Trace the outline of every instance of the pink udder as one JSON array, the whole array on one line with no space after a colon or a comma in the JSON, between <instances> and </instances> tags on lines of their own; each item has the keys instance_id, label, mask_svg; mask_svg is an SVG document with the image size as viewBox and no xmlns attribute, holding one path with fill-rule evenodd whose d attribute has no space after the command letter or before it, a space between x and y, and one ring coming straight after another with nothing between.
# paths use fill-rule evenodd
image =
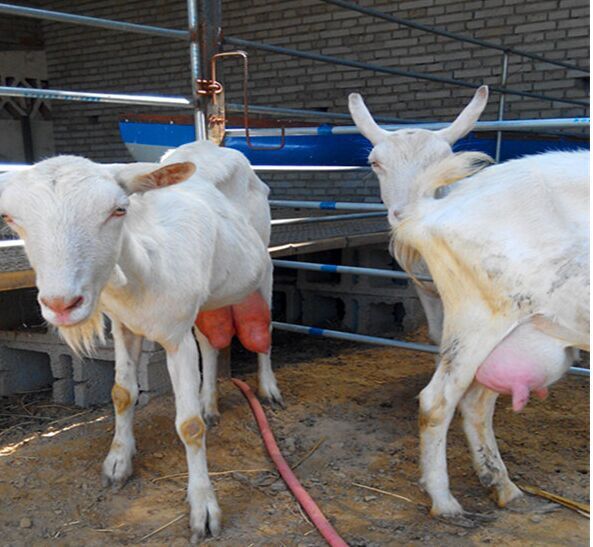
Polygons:
<instances>
[{"instance_id":1,"label":"pink udder","mask_svg":"<svg viewBox=\"0 0 593 547\"><path fill-rule=\"evenodd\" d=\"M476 380L486 387L499 393L512 395L512 407L515 412L522 410L529 400L531 390L538 398L545 399L549 393L546 387L546 377L537 362L525 355L502 344L494 350L478 369L476 376Z\"/></svg>"},{"instance_id":2,"label":"pink udder","mask_svg":"<svg viewBox=\"0 0 593 547\"><path fill-rule=\"evenodd\" d=\"M212 346L217 349L222 349L230 345L232 338L236 333L244 348L257 353L265 353L270 350L271 342L270 326L271 316L269 306L257 290L240 303L235 305L199 313L195 324L208 339Z\"/></svg>"}]
</instances>

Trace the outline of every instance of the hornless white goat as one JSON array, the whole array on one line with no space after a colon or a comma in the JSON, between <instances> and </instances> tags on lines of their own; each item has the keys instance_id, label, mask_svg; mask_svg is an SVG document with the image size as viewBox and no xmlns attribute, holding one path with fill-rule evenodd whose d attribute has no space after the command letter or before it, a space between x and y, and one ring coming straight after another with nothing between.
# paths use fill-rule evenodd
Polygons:
<instances>
[{"instance_id":1,"label":"hornless white goat","mask_svg":"<svg viewBox=\"0 0 593 547\"><path fill-rule=\"evenodd\" d=\"M194 164L201 179L215 185L237 209L243 213L259 235L266 249L269 245L271 228L271 216L268 202L269 188L255 173L246 157L236 150L220 147L208 141L199 141L181 146L169 152L161 159L161 163L190 162ZM230 337L224 335L225 329L217 321L213 344L199 328L204 322L198 322L194 330L199 343L203 369L202 402L205 423L209 426L218 422L219 416L216 385L218 352L230 342ZM258 353L259 394L262 399L273 404L284 405L271 365L270 349ZM266 272L258 289L270 309L272 302L273 267L270 255L266 254ZM209 309L208 304L203 309Z\"/></svg>"},{"instance_id":2,"label":"hornless white goat","mask_svg":"<svg viewBox=\"0 0 593 547\"><path fill-rule=\"evenodd\" d=\"M482 86L476 92L472 100L451 125L442 130L434 131L423 129L404 129L392 132L385 131L376 124L359 94L354 93L349 96L349 109L354 122L362 134L371 141L373 149L369 156L369 161L379 180L382 200L388 210L388 220L393 227L399 224L402 212L406 206L417 198L414 182L420 173L428 167L453 154L451 147L455 142L469 133L485 108L488 98L488 86ZM443 315L442 303L432 283L427 283L417 287L417 292L427 319L430 338L437 344L441 342ZM419 261L415 266L415 274L420 275L429 275L424 261Z\"/></svg>"},{"instance_id":3,"label":"hornless white goat","mask_svg":"<svg viewBox=\"0 0 593 547\"><path fill-rule=\"evenodd\" d=\"M517 411L527 402L530 390L545 398L547 385L561 377L573 361L575 347L587 347L588 341L588 153L545 153L481 170L491 159L479 153L452 154L450 145L470 131L485 106L489 92L483 85L453 124L442 131L404 130L388 133L377 126L358 94L350 95L350 109L358 128L375 146L369 158L381 184L381 193L394 229L394 253L411 274L425 273L426 265L419 267L422 258L426 261L443 300L445 311L441 361L433 378L421 395L421 452L422 482L433 500L432 515L462 517L462 508L449 491L446 461L446 433L455 408L459 405L475 468L483 485L494 488L500 507L522 496L520 490L511 482L498 450L491 422L499 392L513 394L513 406Z\"/></svg>"},{"instance_id":4,"label":"hornless white goat","mask_svg":"<svg viewBox=\"0 0 593 547\"><path fill-rule=\"evenodd\" d=\"M208 527L214 536L220 530L220 512L207 470L204 425L200 400L199 358L192 327L199 311L234 306L258 290L269 291L271 269L266 244L246 212L245 203L239 208L218 189L223 185L201 177L192 162L158 164L100 165L80 157L62 156L40 162L28 170L0 177L0 214L24 240L27 254L35 272L42 314L75 350L88 349L103 332L102 313L112 320L116 359L115 382L112 393L116 414L114 439L102 469L106 482L119 486L130 476L135 445L131 423L138 392L136 369L143 337L159 342L165 349L176 405L176 428L186 450L189 474L188 493L193 540L202 536ZM225 154L217 148L211 163L223 161ZM212 361L204 373L214 376ZM200 159L202 166L209 162L205 154Z\"/></svg>"}]
</instances>

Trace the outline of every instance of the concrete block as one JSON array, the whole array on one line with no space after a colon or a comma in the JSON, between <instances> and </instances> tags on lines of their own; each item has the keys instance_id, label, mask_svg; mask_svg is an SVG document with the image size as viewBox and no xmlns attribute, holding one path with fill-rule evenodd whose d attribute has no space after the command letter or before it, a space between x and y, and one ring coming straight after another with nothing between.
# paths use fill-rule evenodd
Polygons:
<instances>
[{"instance_id":1,"label":"concrete block","mask_svg":"<svg viewBox=\"0 0 593 547\"><path fill-rule=\"evenodd\" d=\"M43 388L52 385L53 377L51 370L49 355L41 352L17 350L5 347L0 347L0 396L5 396L24 391L30 391Z\"/></svg>"},{"instance_id":2,"label":"concrete block","mask_svg":"<svg viewBox=\"0 0 593 547\"><path fill-rule=\"evenodd\" d=\"M74 389L74 382L72 378L55 379L52 385L52 398L54 402L61 404L73 404L75 398Z\"/></svg>"},{"instance_id":3,"label":"concrete block","mask_svg":"<svg viewBox=\"0 0 593 547\"><path fill-rule=\"evenodd\" d=\"M97 348L96 353L92 358L81 358L73 354L67 345L52 331L47 332L35 331L0 331L0 395L8 395L17 391L30 390L52 385L53 400L62 404L73 404L83 407L110 402L110 394L114 379L114 355L113 342L108 336L106 345ZM138 371L139 391L155 394L170 391L171 387L166 364L166 354L158 344L144 340Z\"/></svg>"},{"instance_id":4,"label":"concrete block","mask_svg":"<svg viewBox=\"0 0 593 547\"><path fill-rule=\"evenodd\" d=\"M74 402L77 406L86 407L97 404L102 404L111 400L110 394L114 379L114 370L113 361L94 359L73 360L74 368ZM77 380L77 376L85 379L83 380Z\"/></svg>"},{"instance_id":5,"label":"concrete block","mask_svg":"<svg viewBox=\"0 0 593 547\"><path fill-rule=\"evenodd\" d=\"M144 353L141 357L138 369L138 382L140 391L161 393L171 391L171 385L166 363L166 355L165 350L161 350L149 353Z\"/></svg>"}]
</instances>

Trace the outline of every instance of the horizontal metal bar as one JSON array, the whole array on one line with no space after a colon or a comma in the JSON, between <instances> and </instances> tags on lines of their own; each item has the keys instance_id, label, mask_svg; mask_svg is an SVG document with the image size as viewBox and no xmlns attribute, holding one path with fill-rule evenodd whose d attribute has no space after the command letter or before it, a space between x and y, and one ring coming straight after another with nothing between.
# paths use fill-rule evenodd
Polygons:
<instances>
[{"instance_id":1,"label":"horizontal metal bar","mask_svg":"<svg viewBox=\"0 0 593 547\"><path fill-rule=\"evenodd\" d=\"M126 94L70 91L0 86L0 96L6 96L53 100L77 101L98 103L147 105L189 109L193 106L189 99L182 97L158 96ZM590 118L562 118L543 120L515 120L478 122L475 127L475 131L518 131L538 129L588 127L590 123ZM406 128L440 129L448 126L448 123L433 122L431 123L397 124L389 124L381 126L390 131ZM285 128L286 136L302 136L319 134L319 127ZM360 132L355 126L336 126L323 129L324 133L339 134L354 134ZM272 128L251 129L252 136L277 136L279 130ZM241 136L245 134L244 129L228 129L227 136ZM332 170L344 170L337 168L328 168Z\"/></svg>"},{"instance_id":2,"label":"horizontal metal bar","mask_svg":"<svg viewBox=\"0 0 593 547\"><path fill-rule=\"evenodd\" d=\"M256 172L328 172L357 171L369 171L371 167L347 166L333 166L311 165L307 166L297 165L254 165L253 168ZM250 129L251 134L254 130Z\"/></svg>"},{"instance_id":3,"label":"horizontal metal bar","mask_svg":"<svg viewBox=\"0 0 593 547\"><path fill-rule=\"evenodd\" d=\"M385 205L378 203L343 202L327 201L309 201L287 200L268 200L271 207L303 208L308 209L337 210L356 210L379 211L386 211Z\"/></svg>"},{"instance_id":4,"label":"horizontal metal bar","mask_svg":"<svg viewBox=\"0 0 593 547\"><path fill-rule=\"evenodd\" d=\"M415 79L430 81L474 89L478 88L482 84L476 84L462 80L431 75L414 71L408 71L391 67L380 66L316 53L312 53L279 46L232 37L225 37L224 42L230 45L261 50L296 57L343 66L387 74L392 74ZM588 102L572 99L556 98L544 95L512 89L490 86L490 91L546 101L558 102L586 107L590 106Z\"/></svg>"},{"instance_id":5,"label":"horizontal metal bar","mask_svg":"<svg viewBox=\"0 0 593 547\"><path fill-rule=\"evenodd\" d=\"M392 339L369 336L313 327L273 321L272 325L274 329L303 334L344 340L398 348L409 350L438 354L440 351L438 347L433 345L406 342ZM589 369L577 367L571 367L568 372L571 374L590 377L590 373Z\"/></svg>"},{"instance_id":6,"label":"horizontal metal bar","mask_svg":"<svg viewBox=\"0 0 593 547\"><path fill-rule=\"evenodd\" d=\"M117 31L128 32L174 39L179 40L187 40L189 36L188 31L184 30L169 29L165 28L106 19L72 14L47 10L14 5L10 4L0 3L0 13L59 22L63 23L87 26Z\"/></svg>"},{"instance_id":7,"label":"horizontal metal bar","mask_svg":"<svg viewBox=\"0 0 593 547\"><path fill-rule=\"evenodd\" d=\"M432 345L406 342L402 341L343 332L326 329L273 321L272 324L275 329L304 334L366 343L377 345L388 346L417 351L439 354L438 347Z\"/></svg>"},{"instance_id":8,"label":"horizontal metal bar","mask_svg":"<svg viewBox=\"0 0 593 547\"><path fill-rule=\"evenodd\" d=\"M0 86L0 96L6 96L30 98L45 100L58 100L97 103L126 104L162 106L177 108L192 108L191 102L187 99L180 97L157 96L126 94L83 92L57 90L24 88L4 86Z\"/></svg>"},{"instance_id":9,"label":"horizontal metal bar","mask_svg":"<svg viewBox=\"0 0 593 547\"><path fill-rule=\"evenodd\" d=\"M321 0L327 3L375 17L425 32L450 38L456 41L469 43L486 48L493 49L500 51L562 67L579 71L588 74L589 69L579 67L573 64L549 59L539 55L509 47L482 40L469 36L454 33L438 28L405 19L370 8L361 6L352 2L341 0Z\"/></svg>"},{"instance_id":10,"label":"horizontal metal bar","mask_svg":"<svg viewBox=\"0 0 593 547\"><path fill-rule=\"evenodd\" d=\"M336 166L316 166L284 165L280 166L270 165L254 165L253 168L255 172L331 172L354 171L366 172L370 170L370 167ZM23 164L4 164L0 163L0 172L5 171L19 171L31 167L31 165Z\"/></svg>"},{"instance_id":11,"label":"horizontal metal bar","mask_svg":"<svg viewBox=\"0 0 593 547\"><path fill-rule=\"evenodd\" d=\"M275 219L271 221L271 226L296 225L314 223L365 219L369 218L382 217L386 217L386 212L370 212L368 213L360 213L336 215L320 216L297 218Z\"/></svg>"},{"instance_id":12,"label":"horizontal metal bar","mask_svg":"<svg viewBox=\"0 0 593 547\"><path fill-rule=\"evenodd\" d=\"M561 118L517 120L498 120L478 122L475 124L474 131L479 132L486 132L507 131L511 132L534 131L543 131L548 129L575 128L588 128L590 124L590 117L580 118ZM388 131L395 131L401 129L419 129L438 130L450 126L449 122L427 122L425 123L401 124L381 124L382 128ZM319 127L294 127L285 129L286 136L313 136L319 134ZM324 128L324 134L330 133L334 135L349 134L356 134L361 133L356 126L350 125L348 126L336 126ZM250 134L256 137L274 137L279 135L278 129L270 128L261 128L257 129L250 129ZM228 137L244 136L244 129L228 129L226 133Z\"/></svg>"},{"instance_id":13,"label":"horizontal metal bar","mask_svg":"<svg viewBox=\"0 0 593 547\"><path fill-rule=\"evenodd\" d=\"M314 110L280 107L273 107L253 105L249 104L249 111L250 113L280 116L309 118L334 120L343 120L352 121L351 114L341 113L326 112ZM419 123L412 120L406 120L401 118L381 116L377 116L375 120L380 123ZM243 112L244 108L243 104L231 103L227 103L226 108L227 112Z\"/></svg>"},{"instance_id":14,"label":"horizontal metal bar","mask_svg":"<svg viewBox=\"0 0 593 547\"><path fill-rule=\"evenodd\" d=\"M410 279L410 275L405 272L373 268L357 267L336 265L305 262L286 260L272 259L274 266L283 268L331 273L358 275L396 279ZM419 275L416 279L432 282L432 277Z\"/></svg>"}]
</instances>

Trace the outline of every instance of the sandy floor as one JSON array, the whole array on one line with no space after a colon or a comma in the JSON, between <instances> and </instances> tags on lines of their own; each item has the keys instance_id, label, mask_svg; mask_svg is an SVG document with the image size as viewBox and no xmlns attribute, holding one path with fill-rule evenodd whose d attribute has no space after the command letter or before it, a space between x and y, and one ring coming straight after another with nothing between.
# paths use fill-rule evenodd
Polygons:
<instances>
[{"instance_id":1,"label":"sandy floor","mask_svg":"<svg viewBox=\"0 0 593 547\"><path fill-rule=\"evenodd\" d=\"M493 520L468 530L427 517L427 497L417 488L417 395L430 378L434 359L427 354L294 337L275 351L279 382L288 405L286 411L267 411L281 448L293 466L317 446L295 471L350 546L406 545L589 545L589 520L564 508L549 514L521 514L497 509L474 475L458 420L453 425L449 441L450 477L453 491L467 510L492 514ZM184 494L185 478L161 478L186 471L184 453L174 431L173 401L168 395L154 400L137 412L136 428L138 451L133 479L117 494L100 487L100 464L109 446L113 426L112 411L108 406L32 429L14 427L0 436L0 545L135 545L143 542L164 545L187 545L187 516L144 541L142 537L185 512ZM208 459L211 472L232 472L212 476L224 517L222 537L205 543L224 546L279 545L325 545L271 468L246 402L233 385L224 380L220 385L222 421L208 436ZM495 420L501 451L513 479L587 503L589 488L589 383L581 378L568 377L553 388L547 402L533 400L519 416L512 413L508 398L500 399ZM353 483L379 488L409 498L409 502L362 488ZM255 387L255 376L245 373L246 380Z\"/></svg>"}]
</instances>

